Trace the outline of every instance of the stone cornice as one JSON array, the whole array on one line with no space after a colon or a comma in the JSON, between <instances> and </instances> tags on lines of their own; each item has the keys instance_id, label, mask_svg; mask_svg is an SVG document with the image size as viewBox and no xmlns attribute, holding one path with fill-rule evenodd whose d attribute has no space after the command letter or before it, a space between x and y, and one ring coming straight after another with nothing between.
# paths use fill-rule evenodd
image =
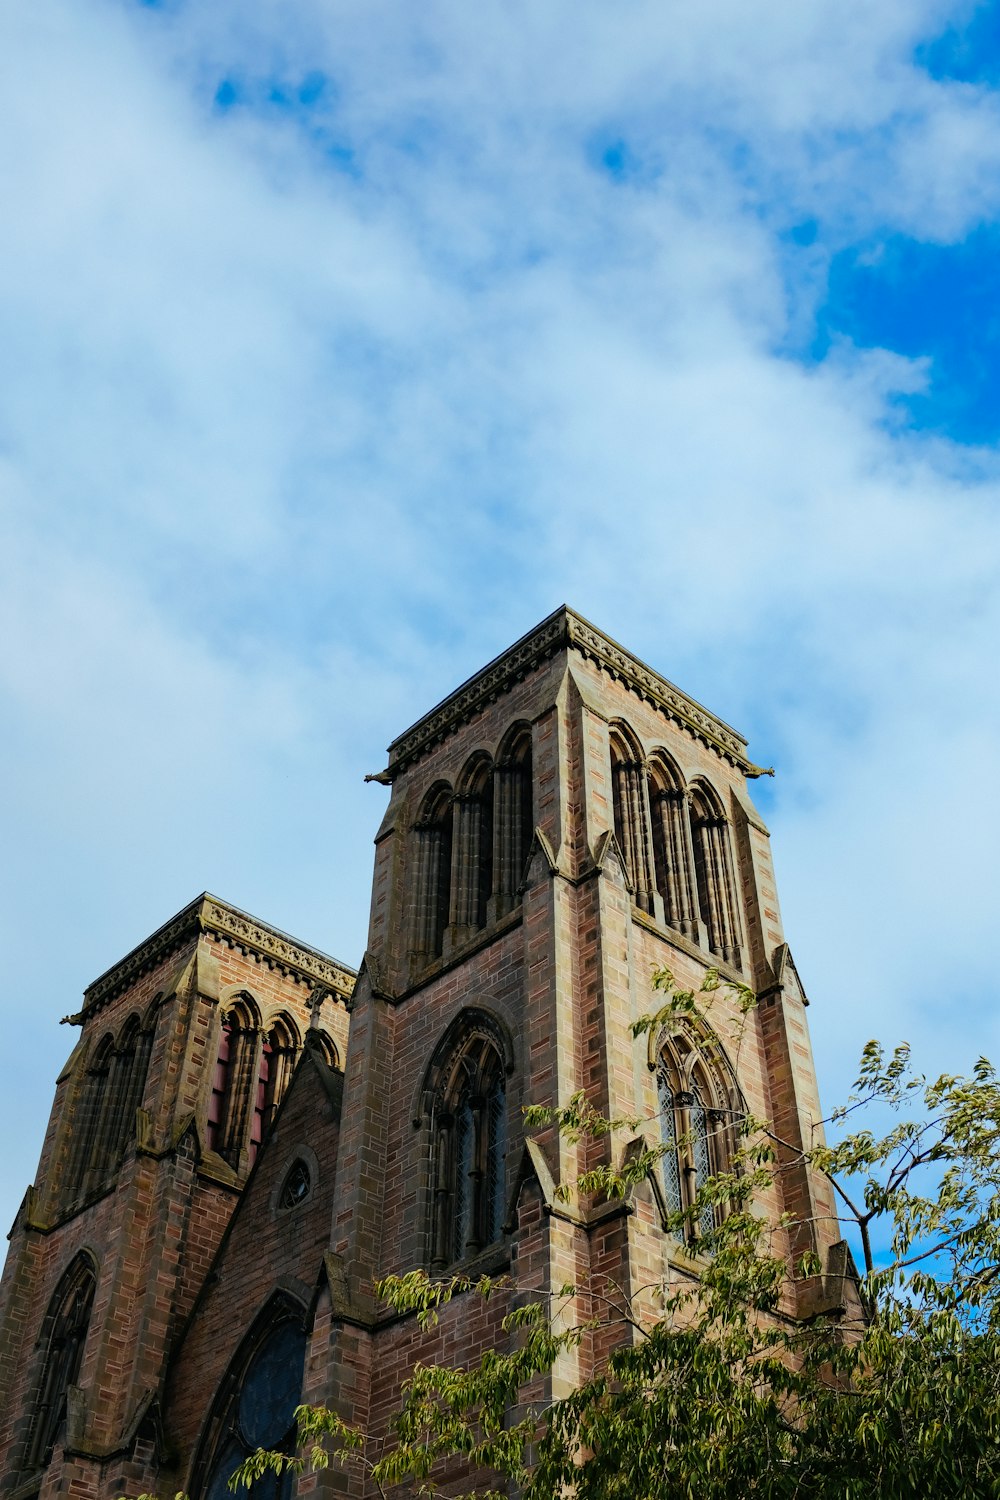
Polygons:
<instances>
[{"instance_id":1,"label":"stone cornice","mask_svg":"<svg viewBox=\"0 0 1000 1500\"><path fill-rule=\"evenodd\" d=\"M345 1001L351 996L357 975L353 969L205 892L97 979L84 992L84 1006L77 1021L86 1018L183 945L205 935L254 956L284 974L293 975L314 987L321 986Z\"/></svg>"},{"instance_id":2,"label":"stone cornice","mask_svg":"<svg viewBox=\"0 0 1000 1500\"><path fill-rule=\"evenodd\" d=\"M561 650L574 649L715 749L747 775L760 775L762 769L746 758L746 739L567 606L561 607L465 683L400 736L389 746L388 778L394 778L487 706Z\"/></svg>"}]
</instances>

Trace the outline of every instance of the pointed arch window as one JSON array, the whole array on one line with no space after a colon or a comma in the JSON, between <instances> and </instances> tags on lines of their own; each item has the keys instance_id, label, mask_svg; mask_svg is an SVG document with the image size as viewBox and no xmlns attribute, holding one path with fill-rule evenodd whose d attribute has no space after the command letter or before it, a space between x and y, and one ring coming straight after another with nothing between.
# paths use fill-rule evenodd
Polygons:
<instances>
[{"instance_id":1,"label":"pointed arch window","mask_svg":"<svg viewBox=\"0 0 1000 1500\"><path fill-rule=\"evenodd\" d=\"M621 725L612 732L610 743L614 829L624 862L627 876L632 886L634 904L649 913L655 912L654 881L649 823L646 775L641 749L630 733Z\"/></svg>"},{"instance_id":2,"label":"pointed arch window","mask_svg":"<svg viewBox=\"0 0 1000 1500\"><path fill-rule=\"evenodd\" d=\"M243 1461L260 1447L290 1454L294 1451L296 1433L295 1410L300 1403L306 1350L306 1335L303 1311L289 1299L276 1299L260 1318L226 1373L206 1424L201 1454L196 1465L193 1492L206 1500L231 1500L230 1477ZM254 1500L288 1500L294 1491L294 1475L286 1469L280 1476L270 1473L257 1480L246 1493Z\"/></svg>"},{"instance_id":3,"label":"pointed arch window","mask_svg":"<svg viewBox=\"0 0 1000 1500\"><path fill-rule=\"evenodd\" d=\"M426 963L442 954L450 909L453 830L453 799L450 787L439 785L431 790L425 800L415 826L416 870L412 949L415 960Z\"/></svg>"},{"instance_id":4,"label":"pointed arch window","mask_svg":"<svg viewBox=\"0 0 1000 1500\"><path fill-rule=\"evenodd\" d=\"M683 779L676 767L660 753L651 761L648 778L648 795L651 817L655 884L663 902L663 917L667 924L697 941L700 935L694 885L694 861L688 812Z\"/></svg>"},{"instance_id":5,"label":"pointed arch window","mask_svg":"<svg viewBox=\"0 0 1000 1500\"><path fill-rule=\"evenodd\" d=\"M212 1082L207 1121L208 1145L235 1169L239 1169L242 1154L248 1135L251 1114L257 1115L256 1107L260 1096L257 1056L259 1025L255 1011L247 996L234 1003L222 1019L219 1044Z\"/></svg>"},{"instance_id":6,"label":"pointed arch window","mask_svg":"<svg viewBox=\"0 0 1000 1500\"><path fill-rule=\"evenodd\" d=\"M26 1467L38 1470L48 1464L54 1447L65 1435L69 1392L78 1382L96 1287L96 1268L88 1255L80 1253L64 1274L50 1303L43 1328L45 1352L28 1445Z\"/></svg>"},{"instance_id":7,"label":"pointed arch window","mask_svg":"<svg viewBox=\"0 0 1000 1500\"><path fill-rule=\"evenodd\" d=\"M494 789L492 764L487 756L476 756L464 769L454 801L454 844L450 909L454 943L459 944L487 925L488 905L493 888Z\"/></svg>"},{"instance_id":8,"label":"pointed arch window","mask_svg":"<svg viewBox=\"0 0 1000 1500\"><path fill-rule=\"evenodd\" d=\"M282 1098L290 1081L298 1051L298 1035L290 1020L283 1016L278 1018L263 1037L251 1126L250 1147L250 1164L254 1162L261 1145L269 1133Z\"/></svg>"},{"instance_id":9,"label":"pointed arch window","mask_svg":"<svg viewBox=\"0 0 1000 1500\"><path fill-rule=\"evenodd\" d=\"M116 1061L114 1037L108 1032L100 1040L95 1048L82 1080L72 1123L70 1142L70 1158L67 1173L67 1196L71 1202L84 1198L100 1183L107 1152L105 1143Z\"/></svg>"},{"instance_id":10,"label":"pointed arch window","mask_svg":"<svg viewBox=\"0 0 1000 1500\"><path fill-rule=\"evenodd\" d=\"M660 1161L660 1181L668 1214L686 1214L685 1221L674 1228L679 1238L696 1241L711 1233L721 1209L705 1203L695 1219L697 1193L713 1175L727 1171L735 1148L736 1125L744 1112L735 1083L724 1075L712 1053L721 1050L709 1039L706 1051L698 1048L689 1036L679 1036L666 1041L656 1060L656 1082L661 1140L665 1149Z\"/></svg>"},{"instance_id":11,"label":"pointed arch window","mask_svg":"<svg viewBox=\"0 0 1000 1500\"><path fill-rule=\"evenodd\" d=\"M496 1023L482 1012L467 1012L447 1034L432 1063L423 1095L430 1137L428 1237L432 1270L438 1271L479 1253L502 1238L505 1208L508 1107L504 1040Z\"/></svg>"},{"instance_id":12,"label":"pointed arch window","mask_svg":"<svg viewBox=\"0 0 1000 1500\"><path fill-rule=\"evenodd\" d=\"M696 783L690 791L690 818L699 912L706 933L708 949L736 969L741 965L740 942L741 938L729 825L717 795L704 783Z\"/></svg>"},{"instance_id":13,"label":"pointed arch window","mask_svg":"<svg viewBox=\"0 0 1000 1500\"><path fill-rule=\"evenodd\" d=\"M493 873L495 915L499 918L517 906L534 827L532 747L530 725L517 725L508 735L499 753L494 773L494 840Z\"/></svg>"},{"instance_id":14,"label":"pointed arch window","mask_svg":"<svg viewBox=\"0 0 1000 1500\"><path fill-rule=\"evenodd\" d=\"M152 1024L143 1026L138 1015L133 1015L125 1023L110 1061L109 1073L93 1149L91 1167L95 1181L99 1183L119 1166L129 1142L134 1139L137 1111L142 1102L153 1038Z\"/></svg>"}]
</instances>

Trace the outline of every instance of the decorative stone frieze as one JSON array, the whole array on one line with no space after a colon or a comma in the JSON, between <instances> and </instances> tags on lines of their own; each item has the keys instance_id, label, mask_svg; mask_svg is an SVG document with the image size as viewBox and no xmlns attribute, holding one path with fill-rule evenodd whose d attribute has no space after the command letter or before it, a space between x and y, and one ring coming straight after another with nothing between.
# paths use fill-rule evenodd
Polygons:
<instances>
[{"instance_id":1,"label":"decorative stone frieze","mask_svg":"<svg viewBox=\"0 0 1000 1500\"><path fill-rule=\"evenodd\" d=\"M748 777L765 773L746 757L746 739L571 609L563 606L469 680L389 745L389 768L379 776L394 779L496 699L563 649L574 649L723 755Z\"/></svg>"},{"instance_id":2,"label":"decorative stone frieze","mask_svg":"<svg viewBox=\"0 0 1000 1500\"><path fill-rule=\"evenodd\" d=\"M293 975L313 987L319 984L346 1002L351 996L357 976L356 971L315 949L303 945L287 935L205 892L94 982L84 991L84 1006L79 1015L66 1019L81 1022L131 985L137 977L155 967L177 949L203 934L253 956L286 975Z\"/></svg>"}]
</instances>

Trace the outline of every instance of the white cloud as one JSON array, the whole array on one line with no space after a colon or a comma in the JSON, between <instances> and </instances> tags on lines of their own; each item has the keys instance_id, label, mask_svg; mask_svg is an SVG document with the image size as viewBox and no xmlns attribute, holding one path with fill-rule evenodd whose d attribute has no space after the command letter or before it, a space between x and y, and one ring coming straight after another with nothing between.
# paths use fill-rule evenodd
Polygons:
<instances>
[{"instance_id":1,"label":"white cloud","mask_svg":"<svg viewBox=\"0 0 1000 1500\"><path fill-rule=\"evenodd\" d=\"M361 954L369 847L384 794L360 785L390 737L564 597L754 737L752 752L781 766L768 800L790 937L810 990L818 1054L834 1093L873 1020L932 1039L949 1019L942 995L961 994L981 1033L1000 812L983 795L997 727L997 454L970 454L900 427L897 398L928 381L926 364L841 344L816 368L792 360L823 289L827 258L853 237L955 237L997 210L997 99L988 91L932 81L911 63L912 47L946 21L945 5L561 4L177 5L167 9L47 0L4 19L0 357L1 692L10 729L0 752L0 775L15 792L6 906L16 940L5 1003L19 1015L30 994L24 1084L46 1097L65 1038L51 1025L96 973L205 885L350 961ZM313 72L330 82L307 106L267 103L276 82L290 95ZM11 1210L31 1172L36 1142L27 1138L5 1188ZM778 234L807 215L819 223L814 247L793 252ZM252 101L223 111L211 102L227 77ZM620 181L600 162L620 143Z\"/></svg>"}]
</instances>

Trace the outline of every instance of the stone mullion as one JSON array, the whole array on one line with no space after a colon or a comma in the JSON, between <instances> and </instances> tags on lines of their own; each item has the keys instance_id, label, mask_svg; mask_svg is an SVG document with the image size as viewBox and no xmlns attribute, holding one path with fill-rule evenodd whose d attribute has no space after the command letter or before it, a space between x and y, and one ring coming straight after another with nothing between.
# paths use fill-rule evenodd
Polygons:
<instances>
[{"instance_id":1,"label":"stone mullion","mask_svg":"<svg viewBox=\"0 0 1000 1500\"><path fill-rule=\"evenodd\" d=\"M511 765L497 766L494 773L494 852L493 893L497 916L503 915L513 904L514 895L517 833L516 822L515 776Z\"/></svg>"},{"instance_id":2,"label":"stone mullion","mask_svg":"<svg viewBox=\"0 0 1000 1500\"><path fill-rule=\"evenodd\" d=\"M231 1066L223 1143L223 1154L238 1171L241 1154L245 1145L250 1113L253 1106L252 1093L257 1083L257 1032L240 1029L236 1034L236 1058Z\"/></svg>"},{"instance_id":3,"label":"stone mullion","mask_svg":"<svg viewBox=\"0 0 1000 1500\"><path fill-rule=\"evenodd\" d=\"M682 1206L686 1210L692 1206L697 1188L697 1173L693 1158L691 1134L692 1130L691 1108L695 1101L693 1093L688 1089L674 1093L675 1125L677 1133L677 1152L682 1192ZM685 1236L689 1238L693 1232L689 1223L685 1229Z\"/></svg>"},{"instance_id":4,"label":"stone mullion","mask_svg":"<svg viewBox=\"0 0 1000 1500\"><path fill-rule=\"evenodd\" d=\"M690 844L690 830L685 801L682 793L676 792L666 794L663 804L666 844L669 851L672 912L672 924L680 931L694 938L698 936L698 919L695 901L693 859Z\"/></svg>"},{"instance_id":5,"label":"stone mullion","mask_svg":"<svg viewBox=\"0 0 1000 1500\"><path fill-rule=\"evenodd\" d=\"M645 815L644 780L642 769L638 764L621 762L615 767L620 813L622 852L629 881L633 887L633 899L636 905L648 910L651 905L651 894L653 883L650 872L648 825Z\"/></svg>"},{"instance_id":6,"label":"stone mullion","mask_svg":"<svg viewBox=\"0 0 1000 1500\"><path fill-rule=\"evenodd\" d=\"M433 1243L431 1247L431 1258L432 1270L441 1271L451 1260L451 1226L449 1208L451 1195L449 1189L451 1172L450 1159L453 1135L448 1122L435 1117L432 1123L434 1178L430 1186L433 1197Z\"/></svg>"},{"instance_id":7,"label":"stone mullion","mask_svg":"<svg viewBox=\"0 0 1000 1500\"><path fill-rule=\"evenodd\" d=\"M721 951L726 960L738 968L740 963L740 931L735 902L735 891L727 821L720 819L711 825L715 867L717 871L717 885Z\"/></svg>"},{"instance_id":8,"label":"stone mullion","mask_svg":"<svg viewBox=\"0 0 1000 1500\"><path fill-rule=\"evenodd\" d=\"M415 955L428 961L437 954L437 940L439 886L441 875L442 831L437 825L420 825L417 829L417 898L415 916Z\"/></svg>"},{"instance_id":9,"label":"stone mullion","mask_svg":"<svg viewBox=\"0 0 1000 1500\"><path fill-rule=\"evenodd\" d=\"M713 821L704 820L700 825L699 833L701 838L708 899L709 949L717 955L723 956L722 874L719 862L718 840L716 836L717 824Z\"/></svg>"},{"instance_id":10,"label":"stone mullion","mask_svg":"<svg viewBox=\"0 0 1000 1500\"><path fill-rule=\"evenodd\" d=\"M477 905L480 855L481 811L479 798L472 794L455 798L456 823L450 907L450 922L454 941L461 941L475 931L477 926Z\"/></svg>"},{"instance_id":11,"label":"stone mullion","mask_svg":"<svg viewBox=\"0 0 1000 1500\"><path fill-rule=\"evenodd\" d=\"M684 795L685 812L682 819L682 835L691 876L689 888L694 906L695 927L692 934L701 946L711 947L712 941L710 917L711 911L711 873L705 839L705 825L693 808L689 795ZM702 892L698 878L698 850L702 855L701 864L707 889L704 894L707 911L702 910Z\"/></svg>"},{"instance_id":12,"label":"stone mullion","mask_svg":"<svg viewBox=\"0 0 1000 1500\"><path fill-rule=\"evenodd\" d=\"M472 1166L469 1189L471 1201L470 1225L472 1234L466 1250L474 1254L485 1245L483 1192L485 1151L488 1143L484 1123L484 1101L480 1097L472 1101L473 1148L471 1155Z\"/></svg>"},{"instance_id":13,"label":"stone mullion","mask_svg":"<svg viewBox=\"0 0 1000 1500\"><path fill-rule=\"evenodd\" d=\"M629 879L633 886L633 901L643 910L652 911L655 882L652 871L645 769L637 762L621 762L614 769L618 780L618 799L621 812L621 830L624 847L622 851Z\"/></svg>"}]
</instances>

